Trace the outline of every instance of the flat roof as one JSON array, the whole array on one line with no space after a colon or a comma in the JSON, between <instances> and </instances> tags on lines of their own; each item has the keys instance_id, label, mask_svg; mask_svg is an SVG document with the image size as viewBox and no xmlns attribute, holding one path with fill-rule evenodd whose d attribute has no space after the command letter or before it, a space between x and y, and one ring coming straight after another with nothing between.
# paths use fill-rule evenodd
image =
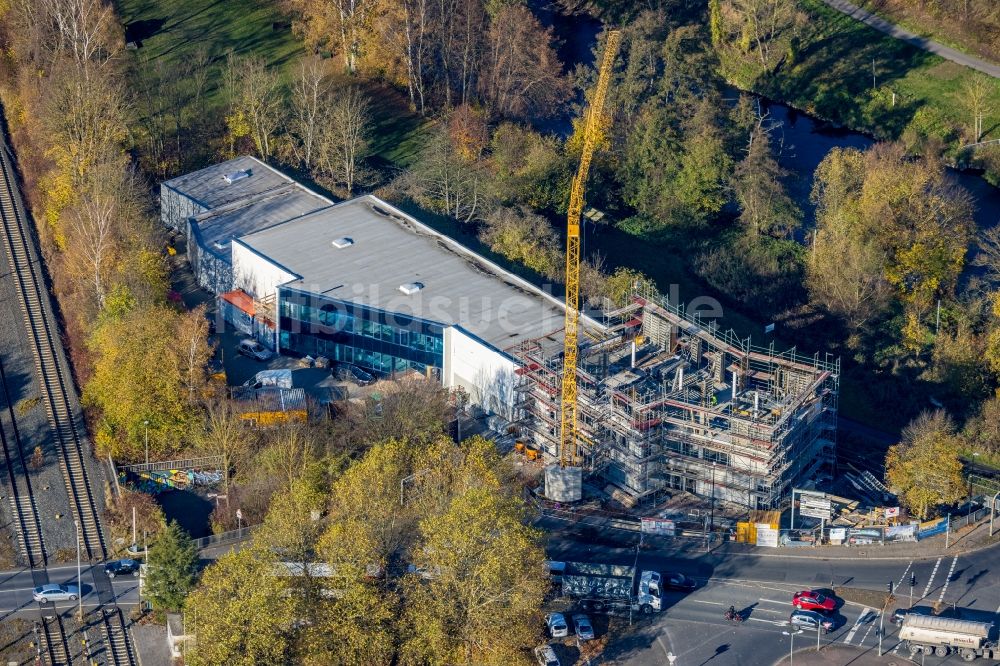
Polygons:
<instances>
[{"instance_id":1,"label":"flat roof","mask_svg":"<svg viewBox=\"0 0 1000 666\"><path fill-rule=\"evenodd\" d=\"M269 191L216 208L193 218L197 224L201 245L228 263L232 260L229 244L231 240L290 220L311 212L333 205L333 202L296 183L282 185Z\"/></svg>"},{"instance_id":2,"label":"flat roof","mask_svg":"<svg viewBox=\"0 0 1000 666\"><path fill-rule=\"evenodd\" d=\"M375 197L368 194L240 238L238 242L300 277L285 286L391 312L398 312L445 325L458 327L503 351L521 342L553 334L564 328L563 302ZM599 328L597 323L582 316L582 326ZM345 247L335 247L332 242L345 240L354 241ZM562 335L549 338L562 344Z\"/></svg>"},{"instance_id":3,"label":"flat roof","mask_svg":"<svg viewBox=\"0 0 1000 666\"><path fill-rule=\"evenodd\" d=\"M289 184L294 184L293 180L261 161L251 156L242 156L217 164L165 181L163 185L189 197L207 209L213 209L237 201L262 194ZM248 176L236 179L230 183L225 180L226 176L241 173L248 173Z\"/></svg>"}]
</instances>

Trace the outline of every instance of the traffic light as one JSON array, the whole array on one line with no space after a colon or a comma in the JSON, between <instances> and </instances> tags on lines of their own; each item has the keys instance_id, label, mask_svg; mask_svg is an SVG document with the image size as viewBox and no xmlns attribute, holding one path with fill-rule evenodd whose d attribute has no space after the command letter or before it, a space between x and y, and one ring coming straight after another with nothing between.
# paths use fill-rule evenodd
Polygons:
<instances>
[{"instance_id":1,"label":"traffic light","mask_svg":"<svg viewBox=\"0 0 1000 666\"><path fill-rule=\"evenodd\" d=\"M916 584L915 575L915 573L911 573L910 581L910 585L912 589Z\"/></svg>"},{"instance_id":2,"label":"traffic light","mask_svg":"<svg viewBox=\"0 0 1000 666\"><path fill-rule=\"evenodd\" d=\"M893 582L889 581L887 585L888 593L891 595L893 592Z\"/></svg>"}]
</instances>

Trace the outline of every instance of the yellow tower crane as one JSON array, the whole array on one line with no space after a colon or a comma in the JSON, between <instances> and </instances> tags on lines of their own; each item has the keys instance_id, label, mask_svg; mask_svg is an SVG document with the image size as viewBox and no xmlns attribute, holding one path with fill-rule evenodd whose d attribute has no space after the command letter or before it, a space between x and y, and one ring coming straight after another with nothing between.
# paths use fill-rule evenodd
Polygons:
<instances>
[{"instance_id":1,"label":"yellow tower crane","mask_svg":"<svg viewBox=\"0 0 1000 666\"><path fill-rule=\"evenodd\" d=\"M613 63L619 47L621 36L620 31L610 31L607 38L597 84L585 122L583 147L578 170L572 184L567 223L567 242L565 276L566 284L565 334L561 402L560 467L575 466L579 455L579 446L577 428L577 368L580 303L580 249L581 241L580 224L584 201L584 193L592 157L601 134L601 119L609 87Z\"/></svg>"}]
</instances>

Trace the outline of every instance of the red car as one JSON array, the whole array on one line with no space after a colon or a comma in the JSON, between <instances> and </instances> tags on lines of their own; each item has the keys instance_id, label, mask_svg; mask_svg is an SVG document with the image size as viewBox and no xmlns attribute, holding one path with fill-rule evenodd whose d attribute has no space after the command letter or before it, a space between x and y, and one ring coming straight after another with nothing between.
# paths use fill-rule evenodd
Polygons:
<instances>
[{"instance_id":1,"label":"red car","mask_svg":"<svg viewBox=\"0 0 1000 666\"><path fill-rule=\"evenodd\" d=\"M819 592L806 590L798 592L793 596L792 605L803 610L810 610L824 612L831 612L835 609L836 603L834 598L825 596Z\"/></svg>"}]
</instances>

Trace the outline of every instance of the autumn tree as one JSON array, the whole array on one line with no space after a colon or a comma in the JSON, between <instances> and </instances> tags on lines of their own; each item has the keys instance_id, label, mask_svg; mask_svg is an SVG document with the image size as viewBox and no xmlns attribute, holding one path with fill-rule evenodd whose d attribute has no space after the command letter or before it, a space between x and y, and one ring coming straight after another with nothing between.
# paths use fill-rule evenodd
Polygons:
<instances>
[{"instance_id":1,"label":"autumn tree","mask_svg":"<svg viewBox=\"0 0 1000 666\"><path fill-rule=\"evenodd\" d=\"M994 454L1000 453L1000 396L993 395L981 403L972 417L967 422L962 433L962 439L968 447L974 450Z\"/></svg>"},{"instance_id":2,"label":"autumn tree","mask_svg":"<svg viewBox=\"0 0 1000 666\"><path fill-rule=\"evenodd\" d=\"M570 93L569 83L562 74L562 67L553 44L554 39L551 31L544 28L526 5L513 3L504 5L492 16L486 36L484 64L479 84L482 97L494 116L513 118L532 119L548 117L557 112Z\"/></svg>"},{"instance_id":3,"label":"autumn tree","mask_svg":"<svg viewBox=\"0 0 1000 666\"><path fill-rule=\"evenodd\" d=\"M93 376L84 388L83 400L86 405L102 409L98 424L97 443L103 454L138 457L143 449L147 420L151 451L156 455L178 449L197 408L190 401L190 387L203 382L204 363L211 355L207 340L199 335L208 331L202 314L195 312L180 314L170 307L158 306L130 307L117 316L107 316L97 327L87 343L96 356Z\"/></svg>"},{"instance_id":4,"label":"autumn tree","mask_svg":"<svg viewBox=\"0 0 1000 666\"><path fill-rule=\"evenodd\" d=\"M135 544L141 548L150 542L154 542L167 525L162 508L151 495L122 486L119 493L110 501L105 513L113 543L127 545ZM133 540L133 527L135 531Z\"/></svg>"},{"instance_id":5,"label":"autumn tree","mask_svg":"<svg viewBox=\"0 0 1000 666\"><path fill-rule=\"evenodd\" d=\"M801 212L784 187L782 181L788 174L780 167L772 152L770 137L763 123L759 123L750 134L744 157L735 168L733 179L733 188L740 211L740 220L755 238L766 236L788 238L801 225Z\"/></svg>"},{"instance_id":6,"label":"autumn tree","mask_svg":"<svg viewBox=\"0 0 1000 666\"><path fill-rule=\"evenodd\" d=\"M900 443L890 447L886 457L886 473L889 486L898 494L912 513L924 520L931 515L937 505L955 503L965 495L961 462L958 457L960 441L956 435L954 423L946 413L940 410L935 412L924 412L911 422L903 431Z\"/></svg>"},{"instance_id":7,"label":"autumn tree","mask_svg":"<svg viewBox=\"0 0 1000 666\"><path fill-rule=\"evenodd\" d=\"M480 237L492 250L510 259L521 263L544 276L558 276L561 267L559 246L560 241L554 229L547 219L523 209L501 207L494 210L484 221Z\"/></svg>"},{"instance_id":8,"label":"autumn tree","mask_svg":"<svg viewBox=\"0 0 1000 666\"><path fill-rule=\"evenodd\" d=\"M288 592L288 577L275 575L278 566L275 555L262 546L252 546L226 553L204 571L199 585L189 596L184 607L186 626L196 637L195 647L185 655L185 661L196 666L216 666L221 663L236 666L249 666L284 663L289 649L290 628L294 620L294 600Z\"/></svg>"},{"instance_id":9,"label":"autumn tree","mask_svg":"<svg viewBox=\"0 0 1000 666\"><path fill-rule=\"evenodd\" d=\"M803 20L799 14L795 3L791 0L722 0L720 11L713 9L710 19L713 42L717 47L721 44L723 52L730 52L745 60L758 61L762 70L771 71L776 67L794 37L796 28Z\"/></svg>"},{"instance_id":10,"label":"autumn tree","mask_svg":"<svg viewBox=\"0 0 1000 666\"><path fill-rule=\"evenodd\" d=\"M197 580L198 552L190 537L175 521L171 521L158 537L149 549L148 564L148 572L146 578L145 596L157 610L176 611L181 609L188 594L193 588Z\"/></svg>"},{"instance_id":11,"label":"autumn tree","mask_svg":"<svg viewBox=\"0 0 1000 666\"><path fill-rule=\"evenodd\" d=\"M413 553L414 565L428 573L426 577L415 574L407 575L404 585L405 608L402 619L404 638L401 657L404 663L508 664L516 661L536 641L540 606L547 584L539 532L526 525L522 504L487 485L460 491L448 504L444 514L424 518L421 523L421 547Z\"/></svg>"},{"instance_id":12,"label":"autumn tree","mask_svg":"<svg viewBox=\"0 0 1000 666\"><path fill-rule=\"evenodd\" d=\"M222 456L224 480L228 491L229 476L232 467L239 464L255 447L257 436L255 431L248 429L239 415L239 409L232 401L224 398L211 401L206 405L204 423L200 430L195 442L199 449L211 455Z\"/></svg>"},{"instance_id":13,"label":"autumn tree","mask_svg":"<svg viewBox=\"0 0 1000 666\"><path fill-rule=\"evenodd\" d=\"M972 143L979 142L983 134L984 120L990 111L988 103L992 95L996 93L997 87L995 80L986 74L979 72L972 72L963 85L962 96L969 115L970 123L969 135Z\"/></svg>"},{"instance_id":14,"label":"autumn tree","mask_svg":"<svg viewBox=\"0 0 1000 666\"><path fill-rule=\"evenodd\" d=\"M483 216L489 208L486 201L488 194L485 190L485 170L482 161L467 159L454 144L446 127L431 134L409 174L409 191L416 201L434 211L446 214L462 222L468 223Z\"/></svg>"},{"instance_id":15,"label":"autumn tree","mask_svg":"<svg viewBox=\"0 0 1000 666\"><path fill-rule=\"evenodd\" d=\"M571 177L570 160L562 153L559 143L552 137L544 136L528 128L512 123L501 123L494 131L490 139L489 150L489 167L491 174L488 185L493 198L506 205L519 204L535 210L557 210L568 202Z\"/></svg>"},{"instance_id":16,"label":"autumn tree","mask_svg":"<svg viewBox=\"0 0 1000 666\"><path fill-rule=\"evenodd\" d=\"M245 123L258 154L263 159L269 158L274 150L274 137L282 122L282 114L284 103L282 86L278 73L267 65L263 57L255 55L239 56L232 53L228 54L224 78L230 102L231 113L229 117L231 128Z\"/></svg>"}]
</instances>

